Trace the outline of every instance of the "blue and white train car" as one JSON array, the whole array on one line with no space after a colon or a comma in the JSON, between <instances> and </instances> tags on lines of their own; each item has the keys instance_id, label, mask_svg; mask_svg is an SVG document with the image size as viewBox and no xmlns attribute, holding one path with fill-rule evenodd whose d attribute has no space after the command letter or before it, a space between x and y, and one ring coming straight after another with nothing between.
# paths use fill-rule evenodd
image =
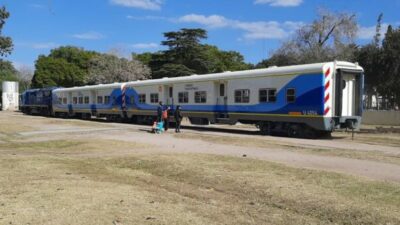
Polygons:
<instances>
[{"instance_id":1,"label":"blue and white train car","mask_svg":"<svg viewBox=\"0 0 400 225\"><path fill-rule=\"evenodd\" d=\"M319 134L328 133L337 128L344 128L357 129L361 122L363 83L363 68L353 63L336 61L332 62L251 70L172 78L168 78L69 88L59 88L53 91L53 111L56 116L74 116L88 119L92 116L103 117L110 119L129 119L136 122L150 122L155 120L158 105L161 101L173 111L177 105L181 105L183 115L189 118L193 124L234 124L238 122L257 125L263 134L268 134L276 132L285 133L291 136L314 137Z\"/></svg>"},{"instance_id":2,"label":"blue and white train car","mask_svg":"<svg viewBox=\"0 0 400 225\"><path fill-rule=\"evenodd\" d=\"M124 84L123 91L127 104L123 107L125 115L130 118L139 119L148 116L154 116L158 102L161 101L173 109L178 105L182 106L183 115L189 118L192 123L198 124L221 123L234 124L238 122L257 125L263 133L284 132L291 136L314 136L319 133L329 133L336 128L357 128L361 122L363 83L363 69L353 62L333 62L271 68L203 75L194 75L182 77L129 82Z\"/></svg>"},{"instance_id":3,"label":"blue and white train car","mask_svg":"<svg viewBox=\"0 0 400 225\"><path fill-rule=\"evenodd\" d=\"M111 84L105 84L67 88L59 88L53 91L53 110L56 117L60 116L67 117L75 117L87 119L92 116L112 118L119 118L121 114L121 101L122 93L121 89L122 85L121 83L115 83Z\"/></svg>"}]
</instances>

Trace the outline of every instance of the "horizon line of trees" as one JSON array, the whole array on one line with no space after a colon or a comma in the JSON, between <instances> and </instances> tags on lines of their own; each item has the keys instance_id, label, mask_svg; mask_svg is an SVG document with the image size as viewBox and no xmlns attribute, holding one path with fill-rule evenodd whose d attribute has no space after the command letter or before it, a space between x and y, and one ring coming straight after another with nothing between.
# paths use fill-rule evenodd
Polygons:
<instances>
[{"instance_id":1,"label":"horizon line of trees","mask_svg":"<svg viewBox=\"0 0 400 225\"><path fill-rule=\"evenodd\" d=\"M0 9L0 58L0 81L7 79L19 81L23 84L22 90L31 87L38 87L59 86L68 87L92 84L120 82L155 78L185 76L193 74L203 74L287 65L302 64L340 60L358 62L365 70L365 82L366 106L371 108L372 96L381 96L385 108L397 108L400 104L400 27L395 28L389 25L386 32L382 31L382 23L383 13L377 17L376 34L371 42L360 46L355 43L358 27L355 14L345 13L336 13L325 10L319 10L314 21L299 28L290 38L283 42L279 48L272 52L270 57L256 64L246 63L242 54L236 51L223 51L216 46L202 43L207 39L207 31L203 29L190 29L184 28L177 31L165 32L161 44L167 49L155 52L145 52L140 54L132 53L130 59L113 54L90 51L74 46L62 46L51 50L48 55L39 55L35 63L35 72L25 68L17 72L11 62L1 59L12 53L13 48L12 39L2 35L1 30L10 14L3 5ZM380 37L382 32L385 32L385 37Z\"/></svg>"}]
</instances>

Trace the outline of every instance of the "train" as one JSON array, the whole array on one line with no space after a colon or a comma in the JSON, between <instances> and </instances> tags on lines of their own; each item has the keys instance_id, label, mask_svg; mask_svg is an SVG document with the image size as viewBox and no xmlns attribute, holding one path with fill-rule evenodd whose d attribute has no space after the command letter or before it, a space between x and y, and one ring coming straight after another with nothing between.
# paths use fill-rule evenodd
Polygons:
<instances>
[{"instance_id":1,"label":"train","mask_svg":"<svg viewBox=\"0 0 400 225\"><path fill-rule=\"evenodd\" d=\"M180 104L183 116L188 118L191 123L197 125L220 124L252 124L259 128L260 132L265 135L278 133L293 137L300 137L313 138L328 134L337 129L358 129L361 123L362 109L362 100L364 85L364 70L356 63L341 61L329 62L258 69L200 75L194 74L189 76L143 80L136 81L65 88L61 87L53 87L27 90L21 96L21 112L28 114L37 114L56 117L89 119L94 118L105 118L111 121L128 121L134 123L151 123L156 120L157 107L161 101L173 111Z\"/></svg>"}]
</instances>

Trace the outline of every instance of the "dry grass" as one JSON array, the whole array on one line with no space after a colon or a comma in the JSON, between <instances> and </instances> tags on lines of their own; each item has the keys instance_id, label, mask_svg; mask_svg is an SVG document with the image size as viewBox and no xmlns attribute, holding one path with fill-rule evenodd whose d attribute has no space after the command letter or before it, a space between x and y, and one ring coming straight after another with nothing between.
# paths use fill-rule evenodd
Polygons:
<instances>
[{"instance_id":1,"label":"dry grass","mask_svg":"<svg viewBox=\"0 0 400 225\"><path fill-rule=\"evenodd\" d=\"M10 156L2 154L0 160L0 224L28 224L112 224L114 220L122 224L304 224L400 224L400 186L396 184L378 182L332 173L311 170L290 168L279 164L249 159L218 156L185 154L175 155L149 155L139 154L128 157L76 157L47 154Z\"/></svg>"},{"instance_id":2,"label":"dry grass","mask_svg":"<svg viewBox=\"0 0 400 225\"><path fill-rule=\"evenodd\" d=\"M380 134L368 133L362 133L358 134L355 134L353 142L366 143L376 145L383 145L388 146L399 147L400 149L400 134L396 133L384 133ZM339 137L343 140L351 140L351 135L348 133L341 132L338 132L334 133L334 137Z\"/></svg>"},{"instance_id":3,"label":"dry grass","mask_svg":"<svg viewBox=\"0 0 400 225\"><path fill-rule=\"evenodd\" d=\"M0 137L0 224L163 224L337 224L400 224L400 185L396 183L379 182L362 178L335 173L289 167L281 164L246 158L193 154L155 154L152 145L124 141L89 139L84 136L70 136L66 141L64 136L53 136L62 140L42 140L20 139L14 132L19 132L26 128L14 121L15 130ZM246 146L254 146L254 143L235 137L217 138L201 135L189 136L185 133L178 137L201 139L215 143ZM276 143L264 143L256 141L257 147L270 146L283 146ZM48 123L39 118L32 123ZM311 154L334 154L331 152L315 152ZM285 146L294 151L295 147ZM7 120L2 119L0 126ZM142 151L147 148L152 151Z\"/></svg>"},{"instance_id":4,"label":"dry grass","mask_svg":"<svg viewBox=\"0 0 400 225\"><path fill-rule=\"evenodd\" d=\"M253 147L269 149L273 147L278 148L283 148L286 150L309 154L350 158L356 159L369 160L390 163L400 165L400 152L396 154L385 153L380 151L358 151L343 149L326 149L314 148L296 145L291 143L287 143L268 140L258 139L253 139L238 137L221 136L213 135L195 134L185 133L183 134L175 135L175 137L180 138L185 138L206 141L206 142L215 143L226 145L233 145L245 147ZM365 137L366 139L369 137Z\"/></svg>"}]
</instances>

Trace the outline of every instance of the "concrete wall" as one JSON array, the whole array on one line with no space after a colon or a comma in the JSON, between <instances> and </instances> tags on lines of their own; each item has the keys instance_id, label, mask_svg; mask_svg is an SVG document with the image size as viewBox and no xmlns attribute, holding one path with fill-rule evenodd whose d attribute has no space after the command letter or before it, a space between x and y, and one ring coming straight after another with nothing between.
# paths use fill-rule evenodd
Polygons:
<instances>
[{"instance_id":1,"label":"concrete wall","mask_svg":"<svg viewBox=\"0 0 400 225\"><path fill-rule=\"evenodd\" d=\"M362 120L362 124L371 125L385 125L400 126L400 111L374 111L370 110L372 111L364 111L363 114Z\"/></svg>"}]
</instances>

